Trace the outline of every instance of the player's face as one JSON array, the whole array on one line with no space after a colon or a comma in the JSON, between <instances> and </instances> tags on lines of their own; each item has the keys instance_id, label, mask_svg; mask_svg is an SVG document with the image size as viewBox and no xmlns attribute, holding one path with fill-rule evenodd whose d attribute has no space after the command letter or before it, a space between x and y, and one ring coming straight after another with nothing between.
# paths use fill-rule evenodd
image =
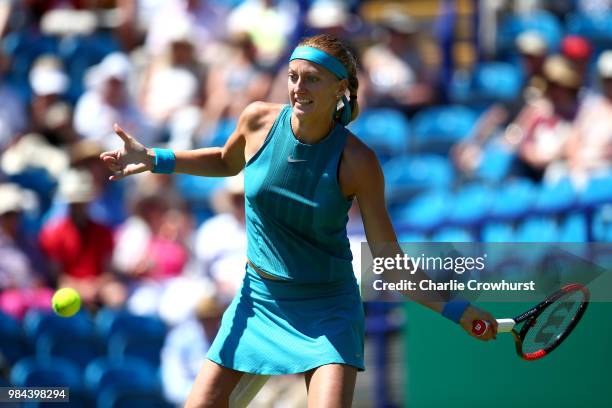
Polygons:
<instances>
[{"instance_id":1,"label":"player's face","mask_svg":"<svg viewBox=\"0 0 612 408\"><path fill-rule=\"evenodd\" d=\"M343 89L344 81L340 81L328 70L316 64L303 60L294 60L289 63L288 80L288 89L290 102L297 117L302 117L331 118Z\"/></svg>"}]
</instances>

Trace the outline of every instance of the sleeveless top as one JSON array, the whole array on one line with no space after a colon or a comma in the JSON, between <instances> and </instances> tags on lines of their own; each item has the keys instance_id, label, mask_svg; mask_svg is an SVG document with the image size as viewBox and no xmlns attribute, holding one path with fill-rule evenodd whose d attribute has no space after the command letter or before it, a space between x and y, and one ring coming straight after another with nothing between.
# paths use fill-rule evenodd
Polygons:
<instances>
[{"instance_id":1,"label":"sleeveless top","mask_svg":"<svg viewBox=\"0 0 612 408\"><path fill-rule=\"evenodd\" d=\"M248 241L247 256L250 262L265 273L283 279L301 283L323 283L355 279L352 268L352 256L346 231L348 213L352 200L344 198L338 183L338 172L340 157L349 133L343 125L337 124L325 138L315 144L306 144L299 141L292 132L290 120L292 108L288 105L283 107L259 151L245 165L245 198L246 226Z\"/></svg>"}]
</instances>

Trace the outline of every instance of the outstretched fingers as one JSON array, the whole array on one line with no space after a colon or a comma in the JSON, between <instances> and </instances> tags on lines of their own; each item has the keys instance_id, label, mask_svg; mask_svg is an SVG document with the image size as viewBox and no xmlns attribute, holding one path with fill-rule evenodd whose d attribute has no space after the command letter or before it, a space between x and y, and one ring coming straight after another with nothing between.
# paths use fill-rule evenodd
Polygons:
<instances>
[{"instance_id":1,"label":"outstretched fingers","mask_svg":"<svg viewBox=\"0 0 612 408\"><path fill-rule=\"evenodd\" d=\"M126 132L125 132L116 122L113 126L114 132L122 139L124 143L128 144L134 139Z\"/></svg>"}]
</instances>

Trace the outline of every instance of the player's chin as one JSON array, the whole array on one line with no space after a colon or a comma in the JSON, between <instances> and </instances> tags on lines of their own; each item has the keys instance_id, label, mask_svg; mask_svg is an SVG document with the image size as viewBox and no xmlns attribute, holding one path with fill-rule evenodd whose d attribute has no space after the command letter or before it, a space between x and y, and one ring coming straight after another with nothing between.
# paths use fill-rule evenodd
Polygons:
<instances>
[{"instance_id":1,"label":"player's chin","mask_svg":"<svg viewBox=\"0 0 612 408\"><path fill-rule=\"evenodd\" d=\"M293 103L293 110L294 110L296 114L307 115L309 115L313 113L315 109L314 103L312 102L306 104L302 104L297 101Z\"/></svg>"}]
</instances>

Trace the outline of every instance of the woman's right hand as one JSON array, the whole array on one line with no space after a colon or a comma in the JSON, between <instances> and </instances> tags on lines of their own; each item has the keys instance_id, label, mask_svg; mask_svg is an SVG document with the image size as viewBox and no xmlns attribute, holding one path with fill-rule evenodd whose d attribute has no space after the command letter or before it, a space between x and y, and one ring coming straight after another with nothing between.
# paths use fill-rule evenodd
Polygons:
<instances>
[{"instance_id":1,"label":"woman's right hand","mask_svg":"<svg viewBox=\"0 0 612 408\"><path fill-rule=\"evenodd\" d=\"M115 123L114 128L115 133L122 139L124 143L123 147L112 151L104 152L99 156L113 174L109 179L112 180L118 180L124 177L153 169L154 163L154 158L152 152L116 124Z\"/></svg>"}]
</instances>

